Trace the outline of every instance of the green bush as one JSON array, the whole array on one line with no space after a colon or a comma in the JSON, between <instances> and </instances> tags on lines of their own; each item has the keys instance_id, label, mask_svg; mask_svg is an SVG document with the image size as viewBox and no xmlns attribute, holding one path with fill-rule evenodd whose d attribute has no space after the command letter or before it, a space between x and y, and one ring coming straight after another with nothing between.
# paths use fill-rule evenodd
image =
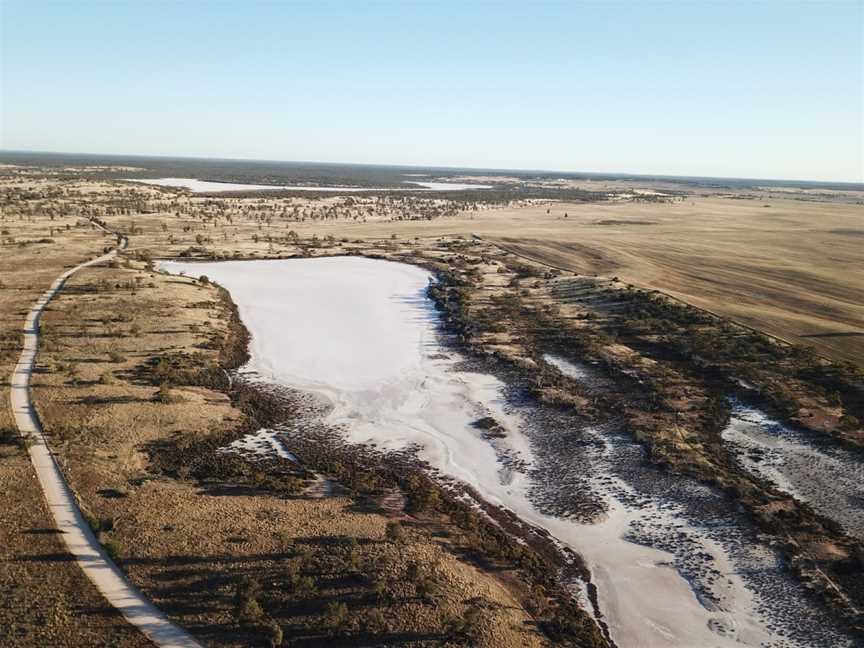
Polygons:
<instances>
[{"instance_id":1,"label":"green bush","mask_svg":"<svg viewBox=\"0 0 864 648\"><path fill-rule=\"evenodd\" d=\"M117 540L112 538L107 538L102 541L102 545L106 553L111 560L116 563L120 561L122 557L121 546Z\"/></svg>"},{"instance_id":2,"label":"green bush","mask_svg":"<svg viewBox=\"0 0 864 648\"><path fill-rule=\"evenodd\" d=\"M349 611L347 606L344 602L330 601L325 608L324 617L324 623L329 626L335 628L341 628L348 621Z\"/></svg>"},{"instance_id":3,"label":"green bush","mask_svg":"<svg viewBox=\"0 0 864 648\"><path fill-rule=\"evenodd\" d=\"M845 431L853 431L858 430L861 426L859 420L854 416L848 414L844 414L840 419L839 424L841 429Z\"/></svg>"},{"instance_id":4,"label":"green bush","mask_svg":"<svg viewBox=\"0 0 864 648\"><path fill-rule=\"evenodd\" d=\"M264 617L264 612L257 599L260 589L259 583L254 579L247 576L242 576L237 582L235 586L235 595L234 599L235 609L235 616L239 624L245 626L254 625L260 622Z\"/></svg>"},{"instance_id":5,"label":"green bush","mask_svg":"<svg viewBox=\"0 0 864 648\"><path fill-rule=\"evenodd\" d=\"M268 639L270 648L278 648L283 645L284 635L283 631L280 625L275 622L271 622L268 627L268 632L269 636Z\"/></svg>"},{"instance_id":6,"label":"green bush","mask_svg":"<svg viewBox=\"0 0 864 648\"><path fill-rule=\"evenodd\" d=\"M0 427L0 445L4 445L21 446L21 437L15 428L3 426L5 427Z\"/></svg>"}]
</instances>

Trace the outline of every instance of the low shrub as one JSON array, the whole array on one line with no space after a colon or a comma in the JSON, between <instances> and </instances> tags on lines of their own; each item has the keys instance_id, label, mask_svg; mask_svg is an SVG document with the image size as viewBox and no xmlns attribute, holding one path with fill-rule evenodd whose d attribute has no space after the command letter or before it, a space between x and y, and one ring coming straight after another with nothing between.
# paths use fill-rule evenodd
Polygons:
<instances>
[{"instance_id":1,"label":"low shrub","mask_svg":"<svg viewBox=\"0 0 864 648\"><path fill-rule=\"evenodd\" d=\"M166 382L160 383L160 385L156 393L153 398L154 401L159 403L168 404L174 402L175 398L171 393L171 389L169 384Z\"/></svg>"},{"instance_id":2,"label":"low shrub","mask_svg":"<svg viewBox=\"0 0 864 648\"><path fill-rule=\"evenodd\" d=\"M110 538L102 540L102 545L108 557L115 563L119 562L122 558L122 552L120 543L116 539Z\"/></svg>"},{"instance_id":3,"label":"low shrub","mask_svg":"<svg viewBox=\"0 0 864 648\"><path fill-rule=\"evenodd\" d=\"M389 521L386 526L385 536L388 541L396 543L400 543L404 541L405 537L404 531L402 525L397 521Z\"/></svg>"}]
</instances>

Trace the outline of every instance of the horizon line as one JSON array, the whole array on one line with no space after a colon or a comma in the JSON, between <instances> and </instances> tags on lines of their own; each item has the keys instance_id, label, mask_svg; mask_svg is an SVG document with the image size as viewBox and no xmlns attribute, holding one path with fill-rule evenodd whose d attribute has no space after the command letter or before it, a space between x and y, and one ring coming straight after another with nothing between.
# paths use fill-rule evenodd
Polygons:
<instances>
[{"instance_id":1,"label":"horizon line","mask_svg":"<svg viewBox=\"0 0 864 648\"><path fill-rule=\"evenodd\" d=\"M588 176L609 176L621 179L634 178L643 179L716 180L727 180L757 182L761 181L791 183L850 185L856 185L864 189L864 176L858 180L820 180L793 178L729 176L685 175L664 173L584 171L553 169L462 166L434 164L370 163L275 159L269 158L223 157L198 155L82 152L29 149L0 149L0 154L34 154L128 158L142 158L188 160L199 160L322 165L429 169L485 171L503 172L581 175Z\"/></svg>"}]
</instances>

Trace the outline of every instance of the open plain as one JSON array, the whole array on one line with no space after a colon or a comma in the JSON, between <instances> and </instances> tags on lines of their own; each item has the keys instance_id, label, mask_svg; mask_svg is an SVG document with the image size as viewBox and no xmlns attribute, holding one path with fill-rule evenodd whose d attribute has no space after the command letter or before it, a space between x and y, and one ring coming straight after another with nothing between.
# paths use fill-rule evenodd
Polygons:
<instances>
[{"instance_id":1,"label":"open plain","mask_svg":"<svg viewBox=\"0 0 864 648\"><path fill-rule=\"evenodd\" d=\"M864 328L861 187L802 188L738 184L722 187L646 179L597 181L462 173L428 177L429 191L401 192L390 168L379 179L322 175L320 186L363 185L363 192L297 190L295 175L260 177L286 189L252 192L250 170L190 174L203 181L234 182L242 191L209 194L133 181L182 175L182 161L148 164L138 159L108 164L11 160L0 172L2 364L8 376L20 351L23 316L59 273L115 245L98 224L129 239L115 261L79 270L47 308L32 395L51 448L104 549L152 602L205 645L384 645L572 646L690 645L851 646L861 637L864 561L856 501L845 501L830 482L806 481L807 467L831 466L839 483L855 484L860 475ZM61 550L13 423L3 409L4 553L3 639L22 645L147 645L103 601ZM753 421L777 420L777 427L746 427ZM435 191L437 182L457 182L453 191Z\"/></svg>"}]
</instances>

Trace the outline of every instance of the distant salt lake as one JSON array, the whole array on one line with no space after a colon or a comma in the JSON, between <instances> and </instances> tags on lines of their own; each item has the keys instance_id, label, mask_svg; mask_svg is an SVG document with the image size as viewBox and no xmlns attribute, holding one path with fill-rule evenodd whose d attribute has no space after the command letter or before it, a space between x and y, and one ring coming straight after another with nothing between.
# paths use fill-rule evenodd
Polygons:
<instances>
[{"instance_id":1,"label":"distant salt lake","mask_svg":"<svg viewBox=\"0 0 864 648\"><path fill-rule=\"evenodd\" d=\"M492 189L490 185L427 181L404 181L405 184L417 185L414 187L388 188L376 187L317 186L299 185L265 185L207 181L190 178L161 178L157 179L124 179L125 181L166 187L185 188L197 193L235 192L244 191L285 191L336 192L349 193L377 191L458 191L474 189Z\"/></svg>"}]
</instances>

